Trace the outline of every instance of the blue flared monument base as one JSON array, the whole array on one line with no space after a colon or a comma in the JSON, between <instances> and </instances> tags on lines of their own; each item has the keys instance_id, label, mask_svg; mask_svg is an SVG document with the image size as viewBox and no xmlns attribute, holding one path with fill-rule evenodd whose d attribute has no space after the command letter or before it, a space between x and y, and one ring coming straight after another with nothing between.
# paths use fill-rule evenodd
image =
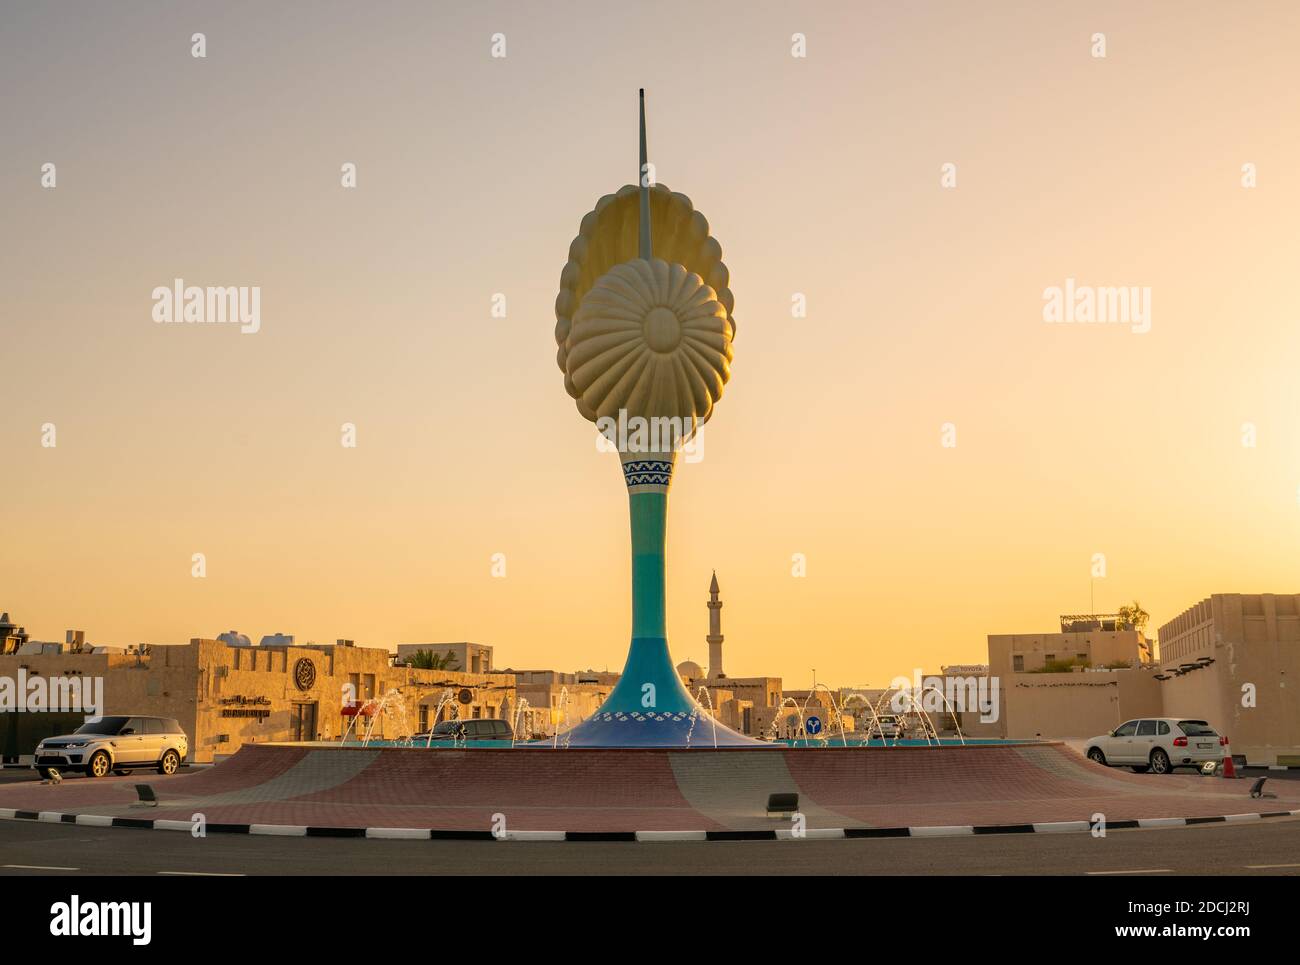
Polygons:
<instances>
[{"instance_id":1,"label":"blue flared monument base","mask_svg":"<svg viewBox=\"0 0 1300 965\"><path fill-rule=\"evenodd\" d=\"M661 637L641 637L632 640L627 661L618 684L598 711L558 739L566 747L644 748L771 748L779 746L745 736L717 721L689 694L672 665L666 639Z\"/></svg>"},{"instance_id":2,"label":"blue flared monument base","mask_svg":"<svg viewBox=\"0 0 1300 965\"><path fill-rule=\"evenodd\" d=\"M713 719L704 710L694 717L681 714L630 714L598 712L559 738L559 743L567 747L590 748L665 748L692 749L739 748L774 749L783 745L759 741L738 733Z\"/></svg>"}]
</instances>

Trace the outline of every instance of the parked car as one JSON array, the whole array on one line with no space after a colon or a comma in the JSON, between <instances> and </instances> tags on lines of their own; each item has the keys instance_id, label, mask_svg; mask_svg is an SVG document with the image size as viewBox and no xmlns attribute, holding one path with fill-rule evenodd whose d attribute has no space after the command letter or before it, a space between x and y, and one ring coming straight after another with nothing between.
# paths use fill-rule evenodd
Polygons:
<instances>
[{"instance_id":1,"label":"parked car","mask_svg":"<svg viewBox=\"0 0 1300 965\"><path fill-rule=\"evenodd\" d=\"M868 739L892 740L903 737L904 733L903 723L899 717L892 715L884 715L874 718L868 729Z\"/></svg>"},{"instance_id":2,"label":"parked car","mask_svg":"<svg viewBox=\"0 0 1300 965\"><path fill-rule=\"evenodd\" d=\"M1228 737L1219 735L1205 720L1174 718L1147 718L1127 721L1108 734L1088 740L1087 757L1097 763L1110 766L1129 766L1138 773L1149 771L1158 774L1170 773L1176 767L1197 767L1221 760L1227 752Z\"/></svg>"},{"instance_id":3,"label":"parked car","mask_svg":"<svg viewBox=\"0 0 1300 965\"><path fill-rule=\"evenodd\" d=\"M90 777L102 777L111 772L122 774L134 768L155 768L161 775L175 774L188 751L188 738L175 719L139 716L106 716L86 722L69 735L46 738L37 745L33 767L46 779L55 771L83 772Z\"/></svg>"},{"instance_id":4,"label":"parked car","mask_svg":"<svg viewBox=\"0 0 1300 965\"><path fill-rule=\"evenodd\" d=\"M436 724L432 731L414 735L411 743L418 744L424 742L463 741L486 740L511 741L513 736L510 725L507 721L498 719L446 720Z\"/></svg>"}]
</instances>

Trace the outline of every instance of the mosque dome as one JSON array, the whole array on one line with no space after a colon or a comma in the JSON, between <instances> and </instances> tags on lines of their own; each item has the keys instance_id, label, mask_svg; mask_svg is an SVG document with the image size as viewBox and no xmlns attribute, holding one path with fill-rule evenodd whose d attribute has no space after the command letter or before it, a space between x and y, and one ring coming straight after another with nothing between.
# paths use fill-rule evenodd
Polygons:
<instances>
[{"instance_id":1,"label":"mosque dome","mask_svg":"<svg viewBox=\"0 0 1300 965\"><path fill-rule=\"evenodd\" d=\"M687 659L676 666L676 670L679 676L691 680L704 679L705 673L698 663Z\"/></svg>"}]
</instances>

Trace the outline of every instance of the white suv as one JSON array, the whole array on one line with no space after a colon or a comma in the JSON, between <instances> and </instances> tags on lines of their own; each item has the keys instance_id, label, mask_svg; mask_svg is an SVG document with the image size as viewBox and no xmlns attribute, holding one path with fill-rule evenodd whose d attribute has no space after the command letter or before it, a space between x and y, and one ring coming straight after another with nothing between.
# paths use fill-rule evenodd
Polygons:
<instances>
[{"instance_id":1,"label":"white suv","mask_svg":"<svg viewBox=\"0 0 1300 965\"><path fill-rule=\"evenodd\" d=\"M1172 718L1147 718L1127 721L1108 734L1088 740L1087 757L1096 763L1112 766L1130 766L1137 772L1169 773L1176 767L1200 767L1207 763L1220 761L1227 752L1228 738L1220 735L1204 720Z\"/></svg>"},{"instance_id":2,"label":"white suv","mask_svg":"<svg viewBox=\"0 0 1300 965\"><path fill-rule=\"evenodd\" d=\"M893 715L882 715L874 720L868 729L868 739L895 740L904 736L904 730L900 718Z\"/></svg>"},{"instance_id":3,"label":"white suv","mask_svg":"<svg viewBox=\"0 0 1300 965\"><path fill-rule=\"evenodd\" d=\"M60 771L80 771L93 778L103 777L111 772L121 775L134 768L152 768L165 775L174 775L188 752L188 738L176 720L168 718L133 716L107 716L89 720L72 734L48 738L36 745L34 767L45 779Z\"/></svg>"}]
</instances>

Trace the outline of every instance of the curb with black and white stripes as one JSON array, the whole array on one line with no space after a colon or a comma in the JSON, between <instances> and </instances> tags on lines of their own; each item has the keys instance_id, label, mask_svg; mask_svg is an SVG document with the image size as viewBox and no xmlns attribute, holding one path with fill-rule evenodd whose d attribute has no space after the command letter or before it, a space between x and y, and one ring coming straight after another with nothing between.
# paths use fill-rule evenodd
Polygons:
<instances>
[{"instance_id":1,"label":"curb with black and white stripes","mask_svg":"<svg viewBox=\"0 0 1300 965\"><path fill-rule=\"evenodd\" d=\"M515 831L414 829L384 827L364 828L247 824L205 823L205 832L277 836L423 840L492 840L548 842L582 841L631 842L806 840L886 838L1041 833L1073 833L1091 831L1094 827L1088 820L1026 824L848 828L810 828L797 832L793 828L741 830L657 831ZM190 821L120 817L0 808L0 819L98 827L180 831L192 831L195 825ZM1167 828L1219 823L1245 823L1273 818L1300 817L1300 809L1202 817L1137 819L1105 822L1106 830Z\"/></svg>"},{"instance_id":2,"label":"curb with black and white stripes","mask_svg":"<svg viewBox=\"0 0 1300 965\"><path fill-rule=\"evenodd\" d=\"M0 766L7 768L33 769L35 765L35 755L7 755L0 758ZM201 769L213 767L214 763L182 762L182 769Z\"/></svg>"}]
</instances>

